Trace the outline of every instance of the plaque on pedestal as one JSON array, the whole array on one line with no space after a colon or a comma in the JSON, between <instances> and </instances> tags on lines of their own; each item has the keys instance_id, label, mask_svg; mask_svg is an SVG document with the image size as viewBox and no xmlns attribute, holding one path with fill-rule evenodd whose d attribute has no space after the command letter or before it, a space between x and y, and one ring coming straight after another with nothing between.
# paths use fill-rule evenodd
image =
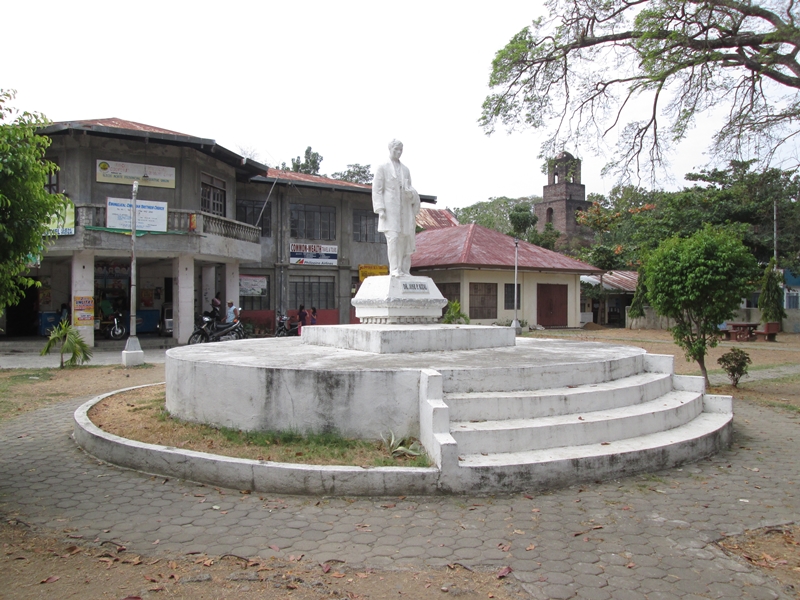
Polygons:
<instances>
[{"instance_id":1,"label":"plaque on pedestal","mask_svg":"<svg viewBox=\"0 0 800 600\"><path fill-rule=\"evenodd\" d=\"M447 302L430 277L406 276L374 276L366 278L356 296L351 301L362 324L415 324L438 323L442 314L442 308L446 306Z\"/></svg>"}]
</instances>

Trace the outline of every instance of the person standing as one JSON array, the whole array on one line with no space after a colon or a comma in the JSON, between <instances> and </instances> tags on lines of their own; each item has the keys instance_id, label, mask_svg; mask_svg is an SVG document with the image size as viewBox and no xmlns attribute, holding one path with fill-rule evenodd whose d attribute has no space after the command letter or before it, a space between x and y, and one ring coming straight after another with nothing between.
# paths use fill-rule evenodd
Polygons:
<instances>
[{"instance_id":1,"label":"person standing","mask_svg":"<svg viewBox=\"0 0 800 600\"><path fill-rule=\"evenodd\" d=\"M305 309L304 305L300 304L297 317L298 319L298 335L301 335L302 328L307 325L308 315L307 311Z\"/></svg>"},{"instance_id":2,"label":"person standing","mask_svg":"<svg viewBox=\"0 0 800 600\"><path fill-rule=\"evenodd\" d=\"M234 304L233 300L229 299L227 302L227 306L226 317L225 323L232 324L235 320L239 318L239 310Z\"/></svg>"},{"instance_id":3,"label":"person standing","mask_svg":"<svg viewBox=\"0 0 800 600\"><path fill-rule=\"evenodd\" d=\"M316 325L317 319L317 310L316 308L312 306L310 314L310 325Z\"/></svg>"},{"instance_id":4,"label":"person standing","mask_svg":"<svg viewBox=\"0 0 800 600\"><path fill-rule=\"evenodd\" d=\"M418 192L412 187L409 169L399 161L403 151L403 143L395 139L389 143L390 161L377 167L372 186L373 211L379 216L378 231L385 233L391 276L410 276L411 256L415 250L416 216L420 210L420 200Z\"/></svg>"}]
</instances>

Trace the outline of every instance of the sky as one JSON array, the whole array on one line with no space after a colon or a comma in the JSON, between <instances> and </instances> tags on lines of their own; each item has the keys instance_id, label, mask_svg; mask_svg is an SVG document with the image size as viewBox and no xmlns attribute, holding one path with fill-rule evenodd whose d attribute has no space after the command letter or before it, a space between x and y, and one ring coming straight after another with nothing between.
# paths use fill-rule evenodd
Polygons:
<instances>
[{"instance_id":1,"label":"sky","mask_svg":"<svg viewBox=\"0 0 800 600\"><path fill-rule=\"evenodd\" d=\"M542 11L542 3L502 0L471 5L449 0L388 3L350 0L287 2L258 1L210 2L205 1L69 2L45 0L37 2L15 2L2 10L8 26L4 27L4 56L0 71L0 88L17 90L15 108L42 113L53 121L117 117L213 140L234 152L255 151L257 160L275 167L303 154L307 146L322 155L321 173L332 174L352 163L377 165L388 160L387 142L396 137L404 143L403 162L409 167L415 188L422 194L438 196L438 208L464 207L497 196L516 197L541 194L546 181L538 156L543 134L527 131L486 135L478 124L494 54ZM702 152L709 133L698 130L681 147L671 166L675 180L665 188L683 185L682 175L706 163ZM616 181L600 176L605 158L567 147L582 160L582 180L588 193L608 194Z\"/></svg>"}]
</instances>

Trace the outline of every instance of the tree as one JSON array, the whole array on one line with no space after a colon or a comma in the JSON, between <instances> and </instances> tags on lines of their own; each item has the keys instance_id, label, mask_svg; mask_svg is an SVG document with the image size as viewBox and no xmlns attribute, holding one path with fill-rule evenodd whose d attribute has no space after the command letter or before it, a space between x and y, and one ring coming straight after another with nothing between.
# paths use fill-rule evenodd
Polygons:
<instances>
[{"instance_id":1,"label":"tree","mask_svg":"<svg viewBox=\"0 0 800 600\"><path fill-rule=\"evenodd\" d=\"M675 320L675 326L671 329L675 342L685 351L686 360L696 360L708 386L708 378L705 362L707 350L716 346L719 339L718 325L733 317L743 297L748 293L758 272L757 263L737 235L737 228L717 228L708 225L688 238L673 237L663 242L649 258L644 268L644 283L649 303L658 314Z\"/></svg>"},{"instance_id":2,"label":"tree","mask_svg":"<svg viewBox=\"0 0 800 600\"><path fill-rule=\"evenodd\" d=\"M91 349L79 333L77 329L71 325L68 321L61 321L58 325L53 328L50 334L47 342L40 354L43 356L48 355L54 347L58 347L60 354L60 368L64 368L64 366L73 366L81 364L90 360L93 354ZM71 356L65 364L64 360L64 354L68 352Z\"/></svg>"},{"instance_id":3,"label":"tree","mask_svg":"<svg viewBox=\"0 0 800 600\"><path fill-rule=\"evenodd\" d=\"M538 246L551 250L555 250L556 243L561 234L561 232L555 229L554 225L551 223L546 223L544 230L540 233L534 228L529 232L527 241Z\"/></svg>"},{"instance_id":4,"label":"tree","mask_svg":"<svg viewBox=\"0 0 800 600\"><path fill-rule=\"evenodd\" d=\"M538 221L538 217L533 212L531 204L527 202L522 202L513 206L509 212L508 216L511 227L511 233L518 238L525 238L531 228L535 226Z\"/></svg>"},{"instance_id":5,"label":"tree","mask_svg":"<svg viewBox=\"0 0 800 600\"><path fill-rule=\"evenodd\" d=\"M760 263L768 263L773 253L773 206L777 207L779 256L782 266L797 269L800 262L800 181L794 173L777 169L754 171L752 161L732 161L726 169L715 169L686 175L696 184L676 192L648 191L632 186L616 186L607 197L593 195L593 207L578 215L578 222L595 231L594 245L580 257L601 268L636 268L646 254L656 248L660 242L676 234L685 238L702 228L705 223L722 226L733 222L744 225L743 242Z\"/></svg>"},{"instance_id":6,"label":"tree","mask_svg":"<svg viewBox=\"0 0 800 600\"><path fill-rule=\"evenodd\" d=\"M715 154L734 158L760 155L767 164L775 151L798 133L795 123L800 116L800 31L795 0L624 0L546 0L546 12L553 17L537 20L520 31L494 58L489 84L492 91L484 101L480 125L491 134L499 121L510 128L520 126L549 130L550 136L542 148L542 156L553 156L569 141L573 145L591 136L599 145L611 130L620 147L612 166L638 172L643 158L654 169L663 164L669 145L682 139L701 115L713 111L726 119L711 141Z\"/></svg>"},{"instance_id":7,"label":"tree","mask_svg":"<svg viewBox=\"0 0 800 600\"><path fill-rule=\"evenodd\" d=\"M7 105L16 96L14 91L0 90L0 315L7 305L16 304L24 295L24 290L36 283L32 278L25 276L30 264L43 254L51 219L67 208L63 195L49 193L45 188L49 176L58 169L52 162L45 160L45 153L50 144L49 138L37 135L36 130L47 123L46 119L37 113L19 112Z\"/></svg>"},{"instance_id":8,"label":"tree","mask_svg":"<svg viewBox=\"0 0 800 600\"><path fill-rule=\"evenodd\" d=\"M518 204L529 204L540 198L532 196L513 199L505 196L491 198L487 201L479 202L463 208L457 208L453 210L456 217L461 224L467 224L474 223L507 234L513 230L509 214Z\"/></svg>"},{"instance_id":9,"label":"tree","mask_svg":"<svg viewBox=\"0 0 800 600\"><path fill-rule=\"evenodd\" d=\"M348 164L346 169L341 172L335 172L330 176L334 179L356 183L367 184L371 184L373 179L373 174L371 171L371 165L361 165L356 163L354 164Z\"/></svg>"},{"instance_id":10,"label":"tree","mask_svg":"<svg viewBox=\"0 0 800 600\"><path fill-rule=\"evenodd\" d=\"M775 322L780 323L787 316L783 306L783 295L782 290L779 284L783 282L783 276L781 272L777 271L774 259L772 259L767 266L761 280L761 290L758 301L758 307L761 312L761 323Z\"/></svg>"},{"instance_id":11,"label":"tree","mask_svg":"<svg viewBox=\"0 0 800 600\"><path fill-rule=\"evenodd\" d=\"M319 175L320 168L323 158L319 153L312 151L312 147L308 146L305 151L303 160L299 157L291 159L291 169L288 169L285 161L281 166L281 170L290 170L293 172L314 175Z\"/></svg>"}]
</instances>

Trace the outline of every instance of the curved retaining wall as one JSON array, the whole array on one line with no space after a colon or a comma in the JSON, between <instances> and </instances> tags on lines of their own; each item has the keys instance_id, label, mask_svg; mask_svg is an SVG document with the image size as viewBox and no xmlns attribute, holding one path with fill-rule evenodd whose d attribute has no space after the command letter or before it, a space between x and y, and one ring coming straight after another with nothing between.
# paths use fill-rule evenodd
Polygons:
<instances>
[{"instance_id":1,"label":"curved retaining wall","mask_svg":"<svg viewBox=\"0 0 800 600\"><path fill-rule=\"evenodd\" d=\"M135 388L128 388L96 397L78 408L74 414L73 436L79 446L92 456L109 463L138 471L235 489L272 493L324 495L427 495L436 493L439 472L437 468L322 466L273 462L234 458L134 441L105 432L89 421L88 410L106 397Z\"/></svg>"}]
</instances>

